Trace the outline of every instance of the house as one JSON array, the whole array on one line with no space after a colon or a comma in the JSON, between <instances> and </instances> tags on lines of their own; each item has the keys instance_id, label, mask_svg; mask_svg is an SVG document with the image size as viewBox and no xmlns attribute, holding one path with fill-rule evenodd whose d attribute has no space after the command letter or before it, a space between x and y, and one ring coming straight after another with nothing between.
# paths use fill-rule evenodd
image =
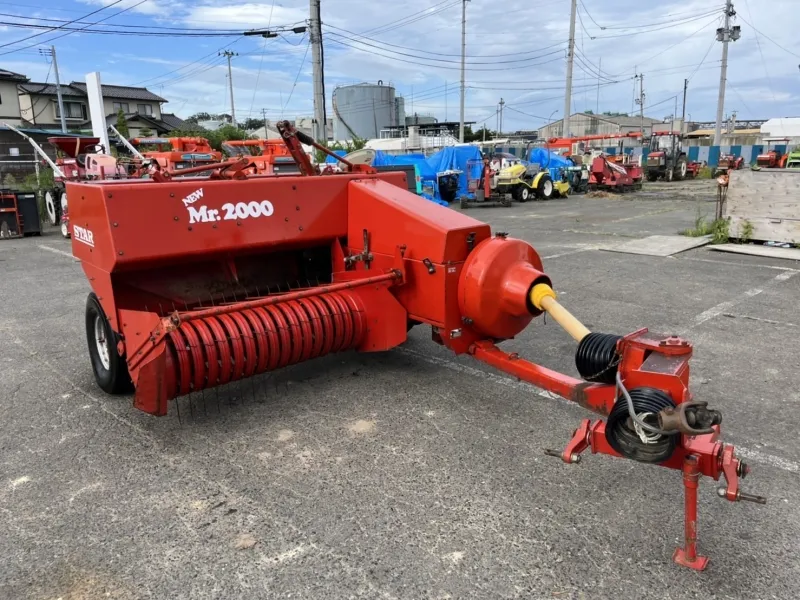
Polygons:
<instances>
[{"instance_id":1,"label":"house","mask_svg":"<svg viewBox=\"0 0 800 600\"><path fill-rule=\"evenodd\" d=\"M16 126L23 124L21 119L18 93L17 86L28 81L26 76L6 70L0 68L0 121L4 121Z\"/></svg>"},{"instance_id":2,"label":"house","mask_svg":"<svg viewBox=\"0 0 800 600\"><path fill-rule=\"evenodd\" d=\"M162 114L162 104L168 101L142 87L107 85L103 84L102 89L105 115L109 124L116 124L118 115L121 110L124 115L131 137L139 137L143 132L147 135L160 135L184 126L183 121L174 115ZM17 83L19 99L19 118L28 126L40 129L61 130L60 113L55 84L31 82L26 79ZM91 128L86 84L81 82L72 82L60 86L67 130L87 130Z\"/></svg>"},{"instance_id":3,"label":"house","mask_svg":"<svg viewBox=\"0 0 800 600\"><path fill-rule=\"evenodd\" d=\"M649 137L653 124L663 124L663 120L646 117L620 115L622 116L600 115L580 112L570 115L570 131L571 137L579 137L593 135L628 133L643 131L645 137ZM538 130L539 139L547 139L555 137L563 137L563 119L548 124Z\"/></svg>"}]
</instances>

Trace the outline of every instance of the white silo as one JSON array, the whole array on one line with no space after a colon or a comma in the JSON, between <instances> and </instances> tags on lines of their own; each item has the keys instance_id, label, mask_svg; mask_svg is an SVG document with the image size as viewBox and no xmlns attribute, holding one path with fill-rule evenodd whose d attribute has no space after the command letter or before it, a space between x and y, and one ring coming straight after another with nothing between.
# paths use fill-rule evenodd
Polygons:
<instances>
[{"instance_id":1,"label":"white silo","mask_svg":"<svg viewBox=\"0 0 800 600\"><path fill-rule=\"evenodd\" d=\"M333 92L332 102L334 111L334 140L341 140L356 138L371 139L380 137L380 130L397 123L395 92L394 86L384 85L381 80L376 84L364 83L338 87Z\"/></svg>"}]
</instances>

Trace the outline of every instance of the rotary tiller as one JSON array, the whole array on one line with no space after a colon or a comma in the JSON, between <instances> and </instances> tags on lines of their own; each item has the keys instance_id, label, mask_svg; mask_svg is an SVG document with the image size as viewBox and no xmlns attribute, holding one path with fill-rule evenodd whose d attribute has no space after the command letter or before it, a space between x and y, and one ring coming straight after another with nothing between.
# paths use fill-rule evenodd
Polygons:
<instances>
[{"instance_id":1,"label":"rotary tiller","mask_svg":"<svg viewBox=\"0 0 800 600\"><path fill-rule=\"evenodd\" d=\"M135 387L134 405L149 414L166 416L170 400L338 351L383 352L404 343L411 324L429 324L435 342L572 401L606 419L582 421L563 451L545 451L569 464L579 462L585 450L683 471L685 492L685 543L674 554L674 561L697 570L705 567L707 559L696 552L697 490L700 475L726 480L718 494L729 501L766 501L740 491L739 480L749 471L730 445L720 442L720 414L694 399L689 389L690 342L677 337L652 334L644 328L624 336L590 332L558 302L535 248L467 216L429 202L408 192L403 172L375 173L369 166L346 164L343 173L322 175L303 152L300 142L325 150L287 123L281 123L282 134L301 171L299 176L246 176L247 161L221 163L209 177L68 183L74 232L72 247L93 287L85 309L90 359L100 388L113 394ZM577 341L575 361L581 379L559 373L502 350L498 344L521 333L532 320L546 312Z\"/></svg>"}]
</instances>

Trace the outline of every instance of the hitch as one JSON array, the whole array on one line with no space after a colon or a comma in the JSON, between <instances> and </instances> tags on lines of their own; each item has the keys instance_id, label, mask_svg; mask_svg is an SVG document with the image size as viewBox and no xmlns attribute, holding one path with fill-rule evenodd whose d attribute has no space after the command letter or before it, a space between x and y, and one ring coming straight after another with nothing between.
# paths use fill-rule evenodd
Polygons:
<instances>
[{"instance_id":1,"label":"hitch","mask_svg":"<svg viewBox=\"0 0 800 600\"><path fill-rule=\"evenodd\" d=\"M694 436L682 436L682 442L671 457L659 466L682 470L684 489L684 545L674 550L673 559L677 564L697 570L705 570L709 557L697 555L697 493L700 475L706 475L716 480L724 476L727 485L716 490L719 496L733 502L744 501L766 504L767 498L742 492L739 488L739 478L744 478L749 471L747 465L735 456L734 446L722 444L717 441L719 425L714 425L709 434ZM563 451L545 449L545 455L557 457L567 464L577 464L581 462L581 453L590 448L593 454L598 453L621 457L608 443L605 436L605 423L601 421L592 422L584 418ZM719 411L708 411L715 414Z\"/></svg>"}]
</instances>

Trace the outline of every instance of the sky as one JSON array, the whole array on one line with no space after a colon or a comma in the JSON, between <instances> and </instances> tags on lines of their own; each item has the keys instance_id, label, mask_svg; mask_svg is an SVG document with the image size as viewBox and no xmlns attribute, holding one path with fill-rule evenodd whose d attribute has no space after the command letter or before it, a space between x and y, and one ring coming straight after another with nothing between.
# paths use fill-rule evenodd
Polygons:
<instances>
[{"instance_id":1,"label":"sky","mask_svg":"<svg viewBox=\"0 0 800 600\"><path fill-rule=\"evenodd\" d=\"M232 50L232 70L237 118L293 118L312 114L311 54L307 34L290 32L273 39L240 36L247 29L302 25L308 17L308 0L176 0L167 4L149 0L0 0L0 68L22 73L36 81L54 81L51 66L38 49L54 44L62 81L83 81L87 72L100 71L103 83L144 86L168 100L162 110L186 117L197 112L230 112L226 61L218 52ZM656 3L633 3L628 0L578 0L572 111L639 112L634 100L635 74L644 73L645 115L660 119L682 111L684 78L689 80L685 111L691 120L714 121L718 97L722 44L715 41L715 30L721 26L723 0L661 0ZM406 113L431 114L442 120L458 120L461 40L461 0L407 0L398 3L369 0L322 0L326 95L330 115L331 91L338 85L383 80L405 97ZM570 0L470 0L467 4L466 61L466 120L496 129L498 101L504 99L503 130L533 129L563 115ZM800 19L797 0L736 0L733 24L741 26L741 39L730 44L725 114L735 111L739 120L800 116L800 45L796 42ZM75 29L103 19L102 27L170 34L177 32L201 35L147 37L13 27L7 23L58 27L63 21L80 20Z\"/></svg>"}]
</instances>

